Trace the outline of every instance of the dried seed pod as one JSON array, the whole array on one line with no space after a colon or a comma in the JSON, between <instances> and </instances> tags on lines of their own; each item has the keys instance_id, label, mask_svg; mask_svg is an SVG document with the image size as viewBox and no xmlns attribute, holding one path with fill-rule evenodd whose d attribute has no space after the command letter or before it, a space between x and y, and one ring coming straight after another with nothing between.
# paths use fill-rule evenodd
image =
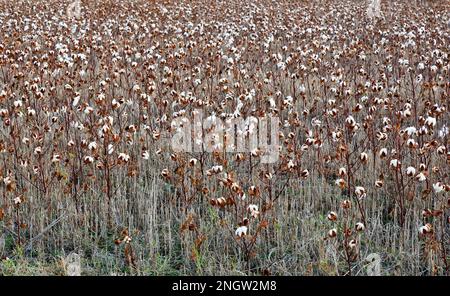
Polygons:
<instances>
[{"instance_id":1,"label":"dried seed pod","mask_svg":"<svg viewBox=\"0 0 450 296\"><path fill-rule=\"evenodd\" d=\"M170 177L170 173L168 169L166 168L161 171L161 175L166 178L169 178Z\"/></svg>"},{"instance_id":2,"label":"dried seed pod","mask_svg":"<svg viewBox=\"0 0 450 296\"><path fill-rule=\"evenodd\" d=\"M217 204L218 206L223 207L227 204L227 200L223 197L221 197L217 199Z\"/></svg>"},{"instance_id":3,"label":"dried seed pod","mask_svg":"<svg viewBox=\"0 0 450 296\"><path fill-rule=\"evenodd\" d=\"M351 208L351 201L349 200L343 200L341 203L341 207L344 209L348 209Z\"/></svg>"},{"instance_id":4,"label":"dried seed pod","mask_svg":"<svg viewBox=\"0 0 450 296\"><path fill-rule=\"evenodd\" d=\"M365 226L362 222L358 222L357 224L356 222L355 229L359 232L363 231L365 230Z\"/></svg>"},{"instance_id":5,"label":"dried seed pod","mask_svg":"<svg viewBox=\"0 0 450 296\"><path fill-rule=\"evenodd\" d=\"M333 238L337 236L337 231L334 227L333 229L330 229L327 234L329 238Z\"/></svg>"},{"instance_id":6,"label":"dried seed pod","mask_svg":"<svg viewBox=\"0 0 450 296\"><path fill-rule=\"evenodd\" d=\"M309 175L309 171L307 169L303 169L305 170L302 170L300 174L302 178L307 178Z\"/></svg>"},{"instance_id":7,"label":"dried seed pod","mask_svg":"<svg viewBox=\"0 0 450 296\"><path fill-rule=\"evenodd\" d=\"M357 247L357 242L358 244L357 240L353 239L348 242L348 248L349 246L352 250L353 249Z\"/></svg>"},{"instance_id":8,"label":"dried seed pod","mask_svg":"<svg viewBox=\"0 0 450 296\"><path fill-rule=\"evenodd\" d=\"M432 233L433 229L432 225L429 223L425 224L425 225L420 227L419 230L419 234L422 235L426 235L430 233Z\"/></svg>"},{"instance_id":9,"label":"dried seed pod","mask_svg":"<svg viewBox=\"0 0 450 296\"><path fill-rule=\"evenodd\" d=\"M191 158L189 161L189 165L192 167L196 165L198 161L196 158Z\"/></svg>"},{"instance_id":10,"label":"dried seed pod","mask_svg":"<svg viewBox=\"0 0 450 296\"><path fill-rule=\"evenodd\" d=\"M327 219L331 221L336 221L338 217L336 213L332 211L330 211L327 216Z\"/></svg>"},{"instance_id":11,"label":"dried seed pod","mask_svg":"<svg viewBox=\"0 0 450 296\"><path fill-rule=\"evenodd\" d=\"M377 180L375 181L375 185L378 189L379 188L383 187L384 182L382 181L384 180Z\"/></svg>"}]
</instances>

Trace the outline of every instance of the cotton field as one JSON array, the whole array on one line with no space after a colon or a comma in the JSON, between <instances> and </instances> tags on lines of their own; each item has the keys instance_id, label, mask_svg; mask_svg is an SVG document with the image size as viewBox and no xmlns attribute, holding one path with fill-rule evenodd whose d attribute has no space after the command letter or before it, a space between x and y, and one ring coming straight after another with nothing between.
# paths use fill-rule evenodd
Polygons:
<instances>
[{"instance_id":1,"label":"cotton field","mask_svg":"<svg viewBox=\"0 0 450 296\"><path fill-rule=\"evenodd\" d=\"M165 0L77 0L0 0L0 275L325 275L348 276L373 275L450 275L450 62L450 1L322 0L309 1Z\"/></svg>"}]
</instances>

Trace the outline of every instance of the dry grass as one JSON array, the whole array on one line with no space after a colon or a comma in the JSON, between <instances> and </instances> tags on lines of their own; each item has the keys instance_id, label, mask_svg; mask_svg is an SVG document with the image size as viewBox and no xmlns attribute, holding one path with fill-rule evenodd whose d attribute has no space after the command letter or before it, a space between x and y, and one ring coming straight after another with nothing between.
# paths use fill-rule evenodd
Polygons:
<instances>
[{"instance_id":1,"label":"dry grass","mask_svg":"<svg viewBox=\"0 0 450 296\"><path fill-rule=\"evenodd\" d=\"M65 274L64 257L73 251L82 255L82 274L221 275L266 274L293 275L366 275L369 253L381 255L381 275L449 275L450 254L449 137L445 130L449 123L449 1L382 1L383 17L371 20L366 17L366 1L138 1L81 1L82 15L78 19L66 17L67 1L0 1L0 180L0 274ZM271 115L280 117L280 160L273 164L261 164L258 155L244 152L240 161L235 153L214 152L174 153L170 146L171 122L176 116L191 119L193 109L201 109L207 114L232 115L241 102L240 117ZM247 235L239 237L234 234L238 226L248 226ZM214 165L221 165L223 172L207 175ZM406 175L408 166L416 168L411 176ZM415 127L417 131L408 136L407 127ZM248 211L249 205L257 205L258 212Z\"/></svg>"}]
</instances>

